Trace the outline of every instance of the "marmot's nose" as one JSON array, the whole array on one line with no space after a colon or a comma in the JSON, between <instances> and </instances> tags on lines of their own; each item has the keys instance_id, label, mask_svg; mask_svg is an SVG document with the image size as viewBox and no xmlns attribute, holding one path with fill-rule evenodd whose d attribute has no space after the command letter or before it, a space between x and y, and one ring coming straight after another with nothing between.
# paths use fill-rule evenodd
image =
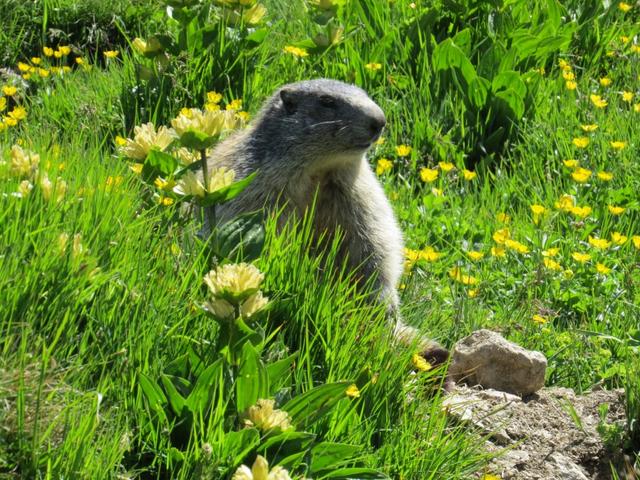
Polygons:
<instances>
[{"instance_id":1,"label":"marmot's nose","mask_svg":"<svg viewBox=\"0 0 640 480\"><path fill-rule=\"evenodd\" d=\"M386 120L384 115L381 111L380 113L370 117L369 122L369 130L373 136L379 135L386 124Z\"/></svg>"}]
</instances>

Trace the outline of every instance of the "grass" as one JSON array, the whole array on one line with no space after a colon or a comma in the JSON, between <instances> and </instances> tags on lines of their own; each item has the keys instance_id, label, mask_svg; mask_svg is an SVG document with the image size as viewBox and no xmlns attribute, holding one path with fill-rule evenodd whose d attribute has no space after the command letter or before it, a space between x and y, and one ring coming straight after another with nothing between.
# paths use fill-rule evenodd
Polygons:
<instances>
[{"instance_id":1,"label":"grass","mask_svg":"<svg viewBox=\"0 0 640 480\"><path fill-rule=\"evenodd\" d=\"M141 375L157 378L172 361L193 350L214 361L217 325L198 307L207 295L201 280L210 267L207 247L193 238L198 223L178 208L149 203L149 191L112 147L115 135L131 136L130 127L144 121L166 122L183 106L202 106L203 92L217 88L228 102L241 96L250 114L282 83L324 75L361 84L384 109L389 120L384 142L369 154L374 169L382 157L392 164L381 176L416 261L409 261L401 287L403 317L449 347L476 328L492 328L525 347L542 351L549 360L546 384L570 387L581 393L595 387L625 388L630 425L620 445L638 462L638 330L640 230L638 223L637 121L640 117L637 39L637 5L625 14L618 6L583 8L582 2L567 2L560 11L578 23L561 21L554 35L569 35L570 42L555 43L544 57L527 56L516 32L551 38L522 16L523 1L499 10L503 25L485 41L488 2L469 9L465 2L454 2L460 9L389 2L353 2L341 7L326 26L313 21L318 12L297 2L266 2L271 33L253 46L227 37L218 63L201 63L213 50L194 50L165 69L158 82L136 84L137 64L154 65L126 49L131 38L159 33L166 22L151 2L117 18L119 29L97 44L75 42L72 57L80 55L95 66L87 70L64 59L50 61L73 66L73 71L18 83L11 76L2 85L16 83L20 91L7 99L5 115L16 105L26 106L27 118L0 132L0 150L6 163L0 165L0 399L0 478L228 478L240 463L252 463L256 450L234 462L222 457L224 443L237 418L218 405L181 447L162 428L140 388ZM334 268L336 246L316 247L306 222L281 233L268 221L264 250L255 263L265 276L263 289L272 302L262 319L270 337L261 355L268 365L298 351L296 362L279 381L278 405L325 383L350 380L362 387L360 399L343 398L310 429L317 440L358 446L358 454L344 465L377 468L393 478L466 478L485 470L486 459L474 434L452 424L442 412L432 375L411 376L411 353L390 344L383 313L355 291L349 275ZM494 102L473 106L462 70L452 67L438 74L433 67L436 46L452 36L463 48L467 29L469 46L461 49L478 74L493 79L499 67L483 59L500 44L519 49L511 67L527 87L526 114L500 116ZM0 31L11 32L2 54L9 69L41 53L41 46L65 44L39 33L51 26L50 20L29 21L15 9ZM15 195L21 179L10 173L10 149L15 143L40 154L40 169L63 194L60 201L47 198L39 182L25 199ZM342 41L329 49L317 48L310 39L340 25L345 28ZM93 2L61 2L55 15L70 19ZM572 158L593 172L585 183L576 182L564 161ZM584 217L555 205L564 194L593 211ZM477 152L506 121L505 141L480 156ZM310 50L303 59L281 52L286 44ZM559 59L576 78L577 90L568 90ZM421 179L421 168L437 169L438 177L429 183ZM599 110L588 97L593 93L608 99L607 107ZM505 242L494 234L504 228L521 245ZM118 47L120 57L106 61L100 52ZM606 249L595 248L589 237L611 241ZM585 149L572 143L576 136L591 139ZM575 252L592 255L584 264L572 258ZM395 148L404 143L413 149L402 157ZM222 392L221 403L232 402L234 393ZM471 181L463 177L465 167L477 174ZM599 171L611 172L612 180L598 179ZM611 141L625 141L625 148L615 150ZM613 214L608 206L623 206L622 214ZM544 214L534 215L533 204L544 207ZM469 251L482 252L482 259L470 259ZM630 103L622 99L624 90L634 94ZM586 124L598 124L594 132L583 132ZM155 12L150 25L141 12ZM540 26L554 19L540 13ZM598 273L598 262L611 271ZM379 61L379 71L365 66ZM438 162L454 164L448 172Z\"/></svg>"}]
</instances>

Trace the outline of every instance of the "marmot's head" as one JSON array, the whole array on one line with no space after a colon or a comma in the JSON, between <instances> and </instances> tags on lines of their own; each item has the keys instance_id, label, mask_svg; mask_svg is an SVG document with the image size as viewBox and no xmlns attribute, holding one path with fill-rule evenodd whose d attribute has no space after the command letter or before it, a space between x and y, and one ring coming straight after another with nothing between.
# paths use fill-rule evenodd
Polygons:
<instances>
[{"instance_id":1,"label":"marmot's head","mask_svg":"<svg viewBox=\"0 0 640 480\"><path fill-rule=\"evenodd\" d=\"M273 141L280 143L282 147L287 149L288 155L297 154L297 163L318 161L324 158L355 157L360 156L379 138L386 123L384 113L376 103L372 101L362 89L338 81L326 79L319 79L288 84L279 89L267 103L259 120L260 136L270 135Z\"/></svg>"}]
</instances>

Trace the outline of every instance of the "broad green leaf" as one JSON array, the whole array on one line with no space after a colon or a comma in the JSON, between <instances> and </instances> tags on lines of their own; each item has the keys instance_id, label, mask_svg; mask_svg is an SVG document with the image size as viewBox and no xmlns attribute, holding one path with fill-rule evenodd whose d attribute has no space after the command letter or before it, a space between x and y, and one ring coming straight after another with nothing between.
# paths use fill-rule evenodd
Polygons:
<instances>
[{"instance_id":1,"label":"broad green leaf","mask_svg":"<svg viewBox=\"0 0 640 480\"><path fill-rule=\"evenodd\" d=\"M487 99L488 93L491 85L489 81L483 77L477 76L469 83L468 90L467 94L472 104L476 109L480 109L485 106Z\"/></svg>"},{"instance_id":2,"label":"broad green leaf","mask_svg":"<svg viewBox=\"0 0 640 480\"><path fill-rule=\"evenodd\" d=\"M477 75L474 67L461 49L455 44L450 37L436 46L432 55L434 71L446 70L454 68L459 69L467 83L470 83Z\"/></svg>"},{"instance_id":3,"label":"broad green leaf","mask_svg":"<svg viewBox=\"0 0 640 480\"><path fill-rule=\"evenodd\" d=\"M519 73L514 71L505 71L496 75L491 82L491 88L493 92L497 92L511 88L522 98L526 97L527 88Z\"/></svg>"},{"instance_id":4,"label":"broad green leaf","mask_svg":"<svg viewBox=\"0 0 640 480\"><path fill-rule=\"evenodd\" d=\"M217 228L214 240L214 250L216 254L222 258L234 258L240 254L241 258L246 261L254 260L260 256L264 245L265 233L263 222L263 216L261 212L256 212L241 215Z\"/></svg>"},{"instance_id":5,"label":"broad green leaf","mask_svg":"<svg viewBox=\"0 0 640 480\"><path fill-rule=\"evenodd\" d=\"M274 394L276 389L277 391L291 375L291 367L297 357L299 352L295 352L295 353L285 358L267 365L266 369L267 369L271 389L270 394Z\"/></svg>"},{"instance_id":6,"label":"broad green leaf","mask_svg":"<svg viewBox=\"0 0 640 480\"><path fill-rule=\"evenodd\" d=\"M203 198L198 198L199 205L204 206L209 206L228 201L234 198L244 190L254 179L258 172L255 172L241 180L237 181L226 187L211 193L209 193Z\"/></svg>"},{"instance_id":7,"label":"broad green leaf","mask_svg":"<svg viewBox=\"0 0 640 480\"><path fill-rule=\"evenodd\" d=\"M217 141L219 137L216 135L211 136L206 134L206 133L190 129L184 132L180 137L180 141L183 146L196 150L204 150L214 145Z\"/></svg>"},{"instance_id":8,"label":"broad green leaf","mask_svg":"<svg viewBox=\"0 0 640 480\"><path fill-rule=\"evenodd\" d=\"M180 164L178 160L169 154L155 150L151 150L148 154L145 160L145 166L148 165L152 167L162 175L167 176L173 175Z\"/></svg>"},{"instance_id":9,"label":"broad green leaf","mask_svg":"<svg viewBox=\"0 0 640 480\"><path fill-rule=\"evenodd\" d=\"M249 42L250 42L258 44L262 43L270 31L266 28L260 28L262 29L257 29L246 37L244 38Z\"/></svg>"},{"instance_id":10,"label":"broad green leaf","mask_svg":"<svg viewBox=\"0 0 640 480\"><path fill-rule=\"evenodd\" d=\"M244 457L260 444L260 435L257 429L253 428L246 428L239 431L233 431L226 434L224 438L219 444L218 457L224 460L229 459L232 465L238 465L243 461Z\"/></svg>"},{"instance_id":11,"label":"broad green leaf","mask_svg":"<svg viewBox=\"0 0 640 480\"><path fill-rule=\"evenodd\" d=\"M264 453L270 450L278 452L284 452L285 455L295 452L306 450L315 439L316 435L308 432L286 431L274 436L272 436L262 442L258 450L259 453Z\"/></svg>"},{"instance_id":12,"label":"broad green leaf","mask_svg":"<svg viewBox=\"0 0 640 480\"><path fill-rule=\"evenodd\" d=\"M184 403L195 415L204 413L209 406L210 402L215 390L214 385L221 385L222 359L219 359L202 371L197 380L192 391Z\"/></svg>"},{"instance_id":13,"label":"broad green leaf","mask_svg":"<svg viewBox=\"0 0 640 480\"><path fill-rule=\"evenodd\" d=\"M339 443L323 442L314 446L311 450L311 455L310 472L314 477L317 472L329 469L335 469L345 462L351 459L362 451L362 446Z\"/></svg>"},{"instance_id":14,"label":"broad green leaf","mask_svg":"<svg viewBox=\"0 0 640 480\"><path fill-rule=\"evenodd\" d=\"M142 391L150 406L153 410L162 412L164 415L164 408L168 405L168 401L161 388L154 380L142 373L139 373L139 386L141 387Z\"/></svg>"},{"instance_id":15,"label":"broad green leaf","mask_svg":"<svg viewBox=\"0 0 640 480\"><path fill-rule=\"evenodd\" d=\"M256 403L259 398L267 398L269 394L269 381L268 374L261 360L258 352L250 342L245 342L242 347L242 355L239 368L238 377L236 381L237 408L239 413L243 412Z\"/></svg>"},{"instance_id":16,"label":"broad green leaf","mask_svg":"<svg viewBox=\"0 0 640 480\"><path fill-rule=\"evenodd\" d=\"M508 89L500 91L494 94L494 102L498 111L502 111L506 114L513 120L521 119L524 114L525 109L524 100L515 90L508 88Z\"/></svg>"},{"instance_id":17,"label":"broad green leaf","mask_svg":"<svg viewBox=\"0 0 640 480\"><path fill-rule=\"evenodd\" d=\"M184 407L185 403L185 399L180 394L172 381L173 377L169 375L161 374L161 380L163 385L172 409L177 416L180 416Z\"/></svg>"},{"instance_id":18,"label":"broad green leaf","mask_svg":"<svg viewBox=\"0 0 640 480\"><path fill-rule=\"evenodd\" d=\"M367 468L344 468L342 469L338 469L316 478L319 480L325 479L344 480L370 480L374 479L383 480L390 478L383 473L373 469Z\"/></svg>"},{"instance_id":19,"label":"broad green leaf","mask_svg":"<svg viewBox=\"0 0 640 480\"><path fill-rule=\"evenodd\" d=\"M310 425L321 417L326 413L340 400L346 396L345 391L353 382L339 382L321 385L293 398L281 408L288 412L297 428L303 428Z\"/></svg>"}]
</instances>

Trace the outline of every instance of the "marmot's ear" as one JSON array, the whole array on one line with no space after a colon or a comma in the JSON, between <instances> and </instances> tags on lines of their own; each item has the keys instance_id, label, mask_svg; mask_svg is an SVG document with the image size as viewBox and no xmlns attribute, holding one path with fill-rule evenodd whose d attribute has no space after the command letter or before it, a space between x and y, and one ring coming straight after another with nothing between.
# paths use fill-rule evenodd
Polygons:
<instances>
[{"instance_id":1,"label":"marmot's ear","mask_svg":"<svg viewBox=\"0 0 640 480\"><path fill-rule=\"evenodd\" d=\"M280 97L282 101L284 107L287 114L290 115L296 112L297 106L297 101L294 92L286 88L282 88L280 91Z\"/></svg>"}]
</instances>

